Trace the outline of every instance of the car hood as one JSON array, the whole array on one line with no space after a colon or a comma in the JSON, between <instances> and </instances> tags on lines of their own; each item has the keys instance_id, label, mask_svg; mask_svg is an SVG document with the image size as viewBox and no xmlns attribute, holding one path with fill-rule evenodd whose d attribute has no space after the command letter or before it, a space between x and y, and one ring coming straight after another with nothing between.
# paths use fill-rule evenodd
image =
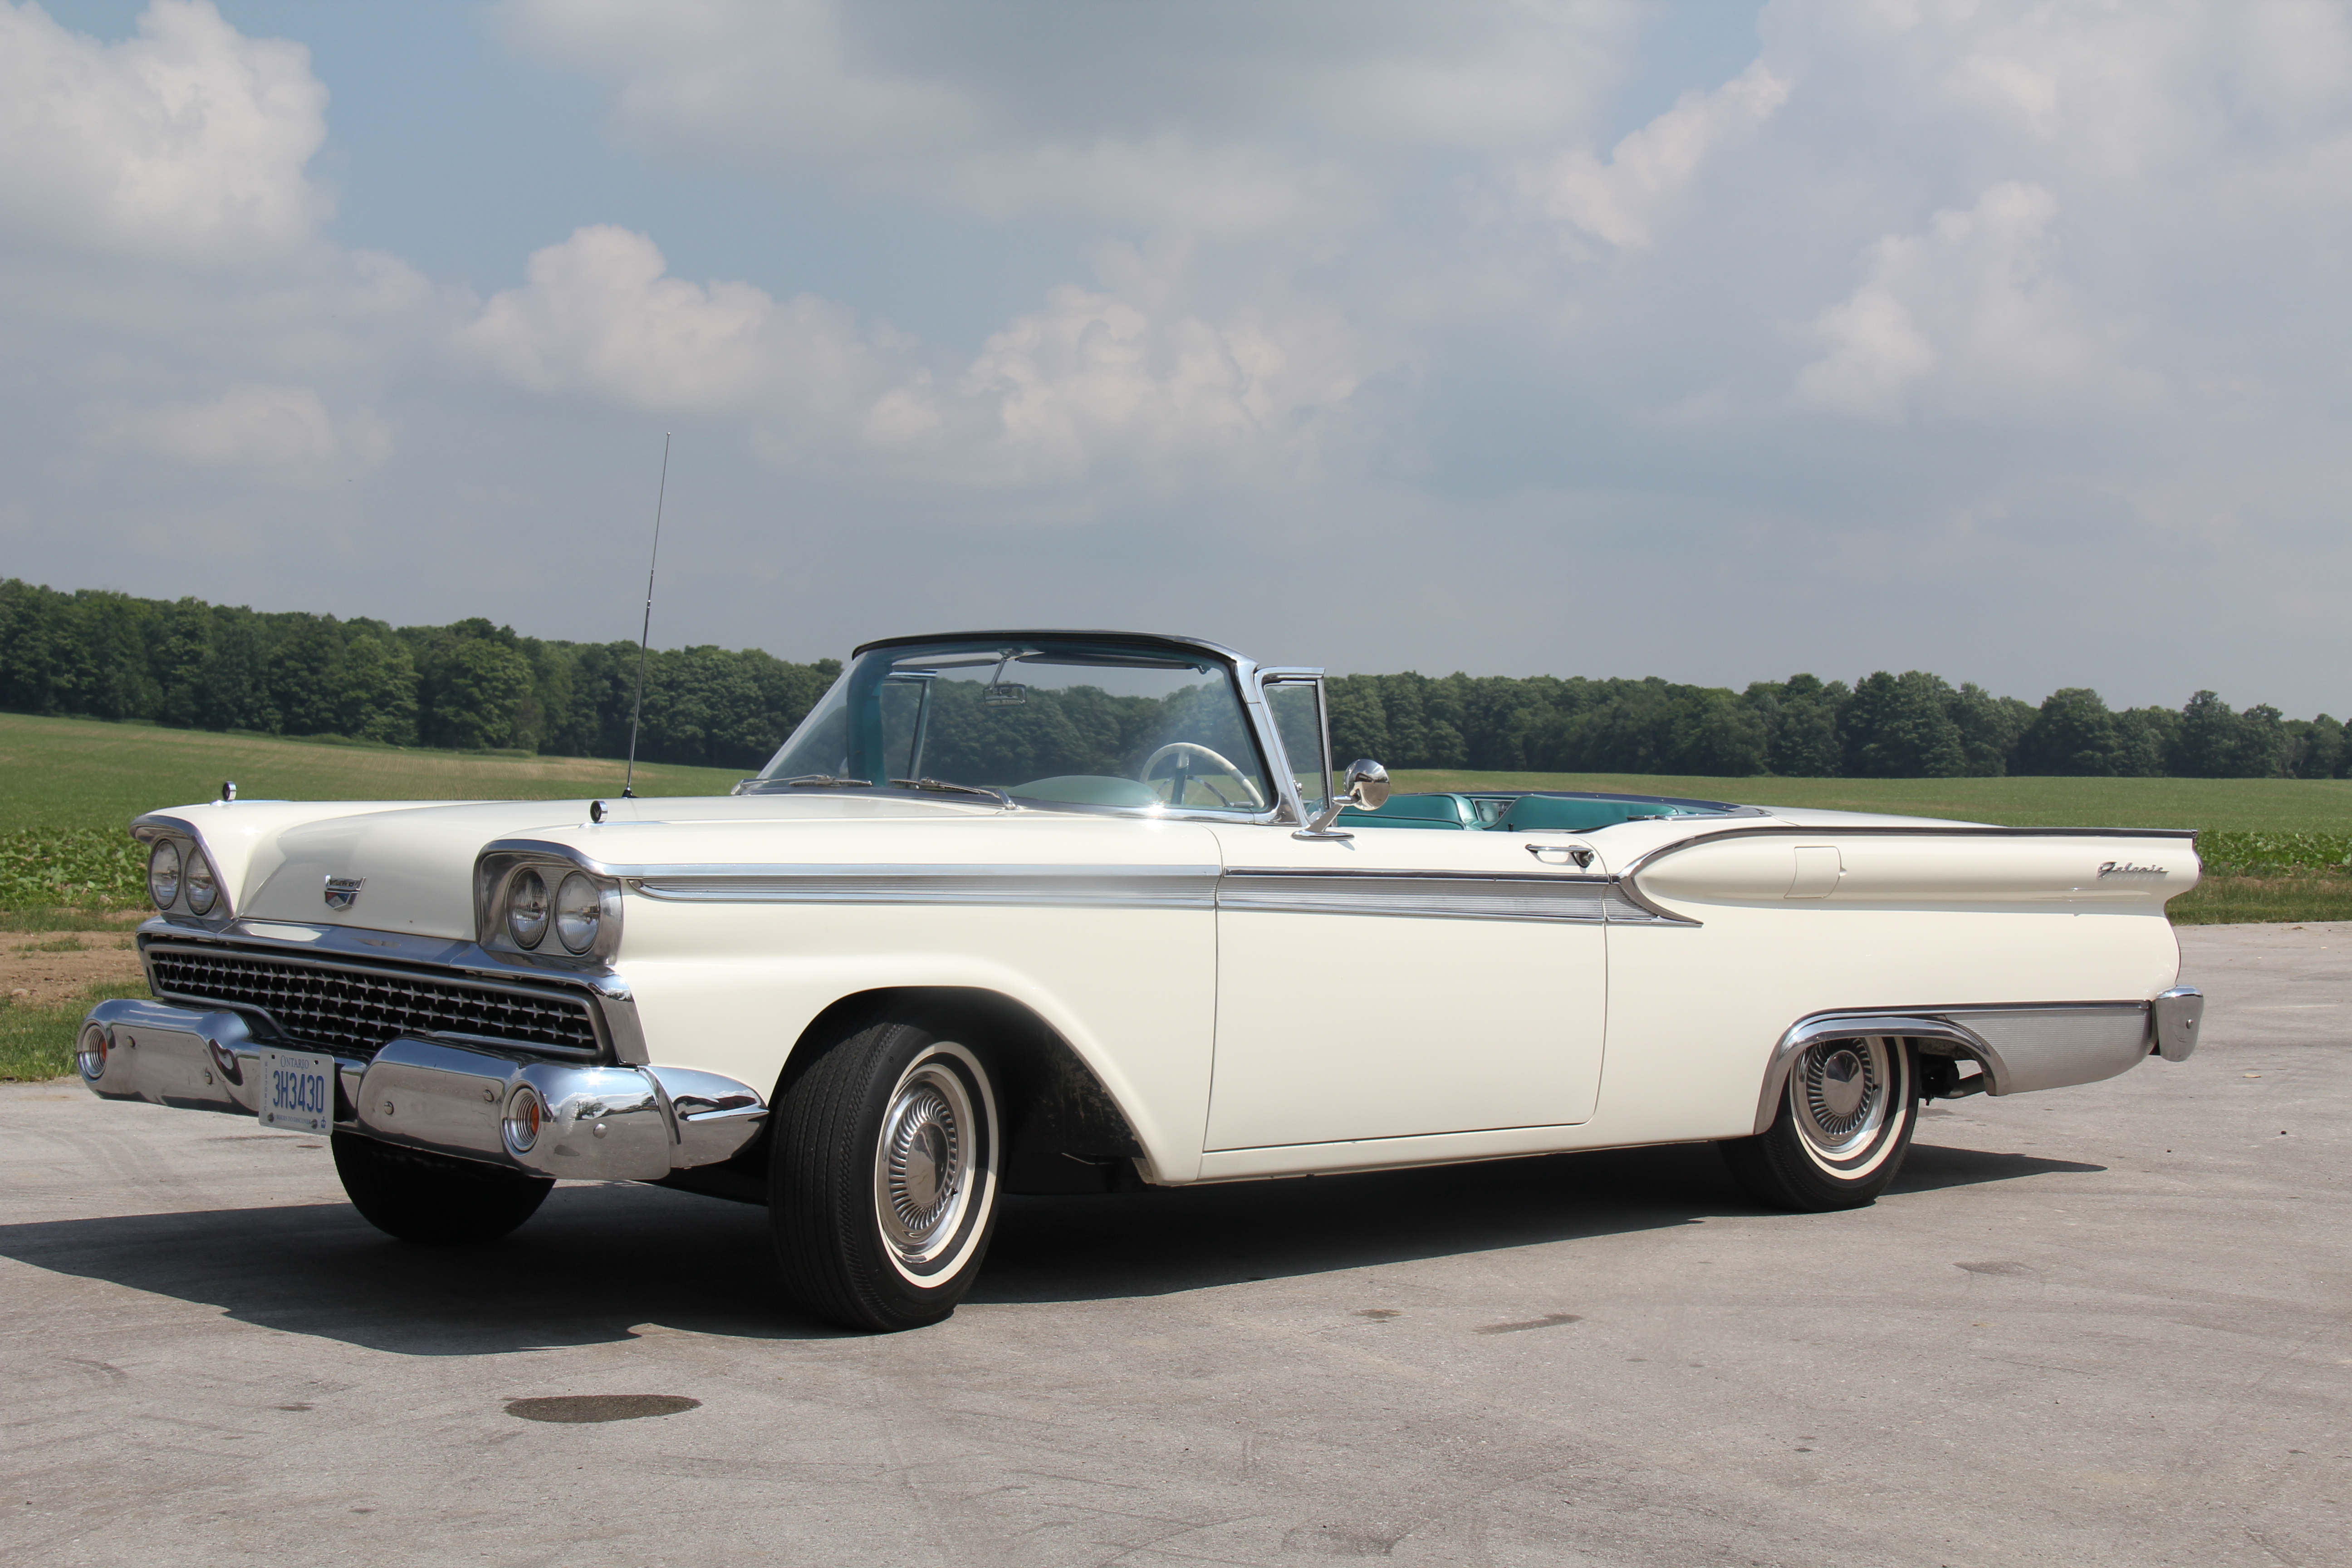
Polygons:
<instances>
[{"instance_id":1,"label":"car hood","mask_svg":"<svg viewBox=\"0 0 2352 1568\"><path fill-rule=\"evenodd\" d=\"M502 839L542 837L591 827L589 800L418 804L404 803L238 803L226 811L199 806L153 814L141 821L194 832L232 890L234 910L241 919L408 931L456 940L475 939L473 865L485 846ZM994 808L917 798L848 795L809 797L693 797L604 801L604 826L657 834L665 825L773 823L841 824L846 821L992 815ZM340 909L325 901L331 878L351 899Z\"/></svg>"}]
</instances>

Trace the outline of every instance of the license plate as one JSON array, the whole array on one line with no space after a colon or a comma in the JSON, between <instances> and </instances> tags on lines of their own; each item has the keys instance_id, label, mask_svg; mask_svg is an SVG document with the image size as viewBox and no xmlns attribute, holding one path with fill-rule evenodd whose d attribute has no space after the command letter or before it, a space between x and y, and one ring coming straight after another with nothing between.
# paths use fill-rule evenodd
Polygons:
<instances>
[{"instance_id":1,"label":"license plate","mask_svg":"<svg viewBox=\"0 0 2352 1568\"><path fill-rule=\"evenodd\" d=\"M335 1064L331 1057L264 1048L259 1054L259 1121L262 1125L291 1131L330 1133L333 1131Z\"/></svg>"}]
</instances>

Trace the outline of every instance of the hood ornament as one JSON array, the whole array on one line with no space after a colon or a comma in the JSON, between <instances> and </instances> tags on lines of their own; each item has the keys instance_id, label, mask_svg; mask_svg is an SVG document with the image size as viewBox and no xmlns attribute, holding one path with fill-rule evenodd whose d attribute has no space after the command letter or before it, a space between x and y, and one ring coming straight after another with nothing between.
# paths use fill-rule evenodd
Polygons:
<instances>
[{"instance_id":1,"label":"hood ornament","mask_svg":"<svg viewBox=\"0 0 2352 1568\"><path fill-rule=\"evenodd\" d=\"M324 901L331 910L347 910L352 906L364 884L365 879L329 876L324 878Z\"/></svg>"}]
</instances>

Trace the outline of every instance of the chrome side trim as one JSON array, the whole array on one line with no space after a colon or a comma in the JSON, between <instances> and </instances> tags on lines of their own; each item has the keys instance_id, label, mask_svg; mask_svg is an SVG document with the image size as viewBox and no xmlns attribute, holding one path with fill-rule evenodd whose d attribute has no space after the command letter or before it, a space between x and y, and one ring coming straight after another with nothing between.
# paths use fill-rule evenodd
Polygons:
<instances>
[{"instance_id":1,"label":"chrome side trim","mask_svg":"<svg viewBox=\"0 0 2352 1568\"><path fill-rule=\"evenodd\" d=\"M2080 1003L1962 1005L1948 1006L1827 1013L1810 1016L1791 1026L1773 1048L1759 1090L1754 1131L1758 1135L1770 1128L1790 1066L1806 1047L1822 1039L1878 1036L1943 1041L1979 1063L1990 1080L1988 1093L2000 1096L2100 1081L2127 1070L2151 1053L2151 1002L2085 1002Z\"/></svg>"},{"instance_id":2,"label":"chrome side trim","mask_svg":"<svg viewBox=\"0 0 2352 1568\"><path fill-rule=\"evenodd\" d=\"M1610 877L1190 866L859 866L617 867L606 868L632 892L667 901L970 905L1255 910L1472 919L1551 920L1686 925L1700 923L1644 904Z\"/></svg>"},{"instance_id":3,"label":"chrome side trim","mask_svg":"<svg viewBox=\"0 0 2352 1568\"><path fill-rule=\"evenodd\" d=\"M1219 910L1405 917L1696 924L1684 918L1662 915L1628 900L1614 878L1570 875L1557 876L1276 868L1233 868L1220 880L1215 900Z\"/></svg>"},{"instance_id":4,"label":"chrome side trim","mask_svg":"<svg viewBox=\"0 0 2352 1568\"><path fill-rule=\"evenodd\" d=\"M1219 868L1213 866L1037 866L845 865L836 866L647 867L614 868L629 890L657 900L675 901L976 905L1213 910Z\"/></svg>"}]
</instances>

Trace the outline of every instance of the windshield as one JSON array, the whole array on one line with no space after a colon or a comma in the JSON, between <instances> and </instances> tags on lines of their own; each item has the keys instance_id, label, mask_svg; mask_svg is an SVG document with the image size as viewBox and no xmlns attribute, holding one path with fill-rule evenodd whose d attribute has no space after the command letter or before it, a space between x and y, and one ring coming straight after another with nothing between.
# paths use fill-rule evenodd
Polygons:
<instances>
[{"instance_id":1,"label":"windshield","mask_svg":"<svg viewBox=\"0 0 2352 1568\"><path fill-rule=\"evenodd\" d=\"M1061 640L959 641L873 649L857 658L750 787L759 792L849 786L976 787L1034 802L1251 814L1267 809L1273 796L1230 670L1204 655Z\"/></svg>"}]
</instances>

